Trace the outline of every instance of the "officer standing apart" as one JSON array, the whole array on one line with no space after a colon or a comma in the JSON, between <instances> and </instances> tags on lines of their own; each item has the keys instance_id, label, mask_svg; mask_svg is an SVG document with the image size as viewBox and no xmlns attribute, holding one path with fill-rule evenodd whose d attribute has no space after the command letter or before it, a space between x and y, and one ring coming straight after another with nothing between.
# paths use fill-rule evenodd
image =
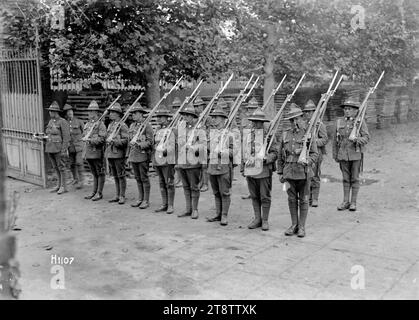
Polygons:
<instances>
[{"instance_id":1,"label":"officer standing apart","mask_svg":"<svg viewBox=\"0 0 419 320\"><path fill-rule=\"evenodd\" d=\"M290 236L296 234L300 237L305 237L305 225L309 207L310 180L314 176L312 167L316 162L318 155L316 143L312 143L307 159L307 164L297 163L303 147L303 138L305 134L307 125L302 111L296 104L292 103L288 114L285 120L289 120L291 124L291 129L284 131L279 146L278 174L281 183L286 183L287 189L289 210L291 215L292 225L285 231L285 235Z\"/></svg>"},{"instance_id":2,"label":"officer standing apart","mask_svg":"<svg viewBox=\"0 0 419 320\"><path fill-rule=\"evenodd\" d=\"M209 133L209 144L210 156L215 157L210 159L207 171L209 176L209 180L214 194L216 212L215 216L207 218L207 222L221 221L220 224L224 226L228 224L227 218L230 205L231 202L230 195L232 184L233 156L232 143L230 143L230 138L227 138L226 146L222 146L218 151L217 146L221 138L221 133L225 126L226 120L229 116L223 111L222 106L217 104L217 108L211 113L213 127L213 131Z\"/></svg>"},{"instance_id":3,"label":"officer standing apart","mask_svg":"<svg viewBox=\"0 0 419 320\"><path fill-rule=\"evenodd\" d=\"M105 180L104 147L107 133L105 124L102 121L98 122L100 110L98 103L94 100L92 100L87 108L88 112L89 121L85 123L84 130L85 134L93 128L91 136L86 139L83 154L83 158L87 160L93 177L93 189L91 194L85 196L85 199L90 199L93 201L97 201L103 199L103 191Z\"/></svg>"},{"instance_id":4,"label":"officer standing apart","mask_svg":"<svg viewBox=\"0 0 419 320\"><path fill-rule=\"evenodd\" d=\"M322 121L319 128L317 140L318 156L317 160L314 165L313 170L314 175L313 176L310 183L310 190L309 205L313 207L318 207L318 199L320 190L321 176L321 166L323 158L323 155L326 155L326 146L328 142L328 137L327 130L325 125ZM311 118L313 114L316 109L316 106L312 100L309 100L305 105L303 112L307 123Z\"/></svg>"},{"instance_id":5,"label":"officer standing apart","mask_svg":"<svg viewBox=\"0 0 419 320\"><path fill-rule=\"evenodd\" d=\"M164 150L158 150L154 149L154 153L152 157L153 161L153 165L158 175L162 201L161 206L154 211L157 212L165 212L171 215L174 211L174 204L175 190L174 181L176 158L176 129L168 129L169 122L168 120L171 114L163 104L156 112L158 128L154 137L156 149L161 140L165 137L167 142ZM170 132L166 131L170 130Z\"/></svg>"},{"instance_id":6,"label":"officer standing apart","mask_svg":"<svg viewBox=\"0 0 419 320\"><path fill-rule=\"evenodd\" d=\"M63 157L67 156L70 139L70 132L68 122L59 116L60 109L58 104L55 100L48 109L49 111L50 120L46 128L45 133L46 144L45 149L51 162L53 168L56 172L57 176L57 186L50 191L59 194L67 192L65 178L65 163Z\"/></svg>"},{"instance_id":7,"label":"officer standing apart","mask_svg":"<svg viewBox=\"0 0 419 320\"><path fill-rule=\"evenodd\" d=\"M344 118L338 118L333 130L333 157L335 161L339 163L340 169L342 173L344 198L342 203L336 209L341 210L349 209L351 211L357 211L356 202L360 186L359 175L362 170L363 155L365 151L365 147L369 140L369 134L366 122L364 120L361 125L359 137L354 141L349 140L349 136L353 128L360 104L354 101L346 101L341 106L344 112Z\"/></svg>"},{"instance_id":8,"label":"officer standing apart","mask_svg":"<svg viewBox=\"0 0 419 320\"><path fill-rule=\"evenodd\" d=\"M119 131L112 141L106 143L106 147L105 154L109 164L111 175L114 177L116 193L115 197L108 202L118 202L120 205L125 203L126 180L125 165L125 157L128 140L128 128L126 124L122 123ZM121 118L123 112L119 103L115 103L109 110L109 116L112 122L109 125L107 129L107 138L111 134Z\"/></svg>"},{"instance_id":9,"label":"officer standing apart","mask_svg":"<svg viewBox=\"0 0 419 320\"><path fill-rule=\"evenodd\" d=\"M149 172L149 167L153 145L153 130L150 124L147 124L143 135L140 136L137 144L129 146L128 159L133 169L135 179L137 183L139 196L137 201L130 206L134 207L138 207L141 209L145 209L149 207L150 190L151 188L148 174ZM136 134L139 129L143 124L144 120L144 115L148 112L137 102L131 110L134 122L130 125L129 132L129 139L130 141Z\"/></svg>"},{"instance_id":10,"label":"officer standing apart","mask_svg":"<svg viewBox=\"0 0 419 320\"><path fill-rule=\"evenodd\" d=\"M247 146L246 148L251 152L243 151L243 158L242 173L246 178L251 199L254 211L254 219L248 226L249 229L253 229L261 227L263 231L269 230L268 220L271 204L272 176L274 169L275 162L277 159L277 144L275 136L271 138L275 139L270 148L266 153L263 159L261 172L257 174L247 175L245 166L253 167L256 163L256 154L259 149L255 147L258 139L263 143L267 133L263 123L270 121L262 110L258 108L249 119L252 123L252 128L246 137L243 146ZM257 137L255 136L263 133L263 137ZM259 147L263 148L266 147L262 145Z\"/></svg>"},{"instance_id":11,"label":"officer standing apart","mask_svg":"<svg viewBox=\"0 0 419 320\"><path fill-rule=\"evenodd\" d=\"M70 143L68 149L69 158L70 162L70 168L73 176L73 180L71 184L75 185L77 190L83 188L83 160L82 156L83 146L82 138L84 127L83 121L74 116L74 113L71 105L65 104L63 109L66 113L66 119L69 125L70 133Z\"/></svg>"},{"instance_id":12,"label":"officer standing apart","mask_svg":"<svg viewBox=\"0 0 419 320\"><path fill-rule=\"evenodd\" d=\"M179 128L178 135L178 149L179 151L177 167L182 183L184 191L186 204L186 211L178 215L178 217L184 217L191 216L192 219L198 219L198 206L200 195L200 181L202 177L202 163L196 157L200 157L200 145L206 143L202 136L199 132L195 132L195 136L198 137L198 141L192 145L188 145L187 143L192 133L195 122L198 117L194 109L194 107L190 102L180 113L185 120Z\"/></svg>"}]
</instances>

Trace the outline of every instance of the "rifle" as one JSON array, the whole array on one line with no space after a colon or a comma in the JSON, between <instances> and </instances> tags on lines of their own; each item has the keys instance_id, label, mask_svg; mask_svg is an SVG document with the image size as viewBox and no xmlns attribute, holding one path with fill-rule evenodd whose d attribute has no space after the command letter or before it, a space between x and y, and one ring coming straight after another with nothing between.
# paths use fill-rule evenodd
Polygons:
<instances>
[{"instance_id":1,"label":"rifle","mask_svg":"<svg viewBox=\"0 0 419 320\"><path fill-rule=\"evenodd\" d=\"M239 100L243 97L244 93L250 84L252 79L253 79L254 75L253 73L248 81L245 86L240 92L235 101L234 101L228 116L229 118L232 113Z\"/></svg>"},{"instance_id":2,"label":"rifle","mask_svg":"<svg viewBox=\"0 0 419 320\"><path fill-rule=\"evenodd\" d=\"M106 140L107 143L112 143L112 142L115 138L119 132L122 125L127 119L130 114L131 110L134 106L139 100L143 95L145 93L141 93L133 103L132 103L123 116L117 123L113 129L113 130Z\"/></svg>"},{"instance_id":3,"label":"rifle","mask_svg":"<svg viewBox=\"0 0 419 320\"><path fill-rule=\"evenodd\" d=\"M332 93L332 88L337 76L339 69L336 72L331 82L326 93L322 94L321 98L318 103L314 112L309 122L308 127L304 135L303 140L303 147L301 152L299 156L298 163L304 164L308 163L307 159L313 140L316 140L317 136L314 135L317 126L320 127L320 115L322 111L323 106L326 106L327 101L329 100ZM341 82L342 76L341 78L337 85ZM336 85L335 91L337 87Z\"/></svg>"},{"instance_id":4,"label":"rifle","mask_svg":"<svg viewBox=\"0 0 419 320\"><path fill-rule=\"evenodd\" d=\"M170 90L170 91L164 94L163 96L153 108L150 112L147 117L142 123L138 129L136 133L130 142L131 145L133 146L137 144L139 139L144 133L149 122L152 118L155 112L162 102L164 100L169 96L174 89L178 86L180 82L183 78L183 75L175 84Z\"/></svg>"},{"instance_id":5,"label":"rifle","mask_svg":"<svg viewBox=\"0 0 419 320\"><path fill-rule=\"evenodd\" d=\"M108 106L102 114L95 122L87 132L82 139L82 141L87 142L90 140L92 135L95 128L104 118L108 113L110 108L118 101L121 96L122 95L118 95L116 99Z\"/></svg>"},{"instance_id":6,"label":"rifle","mask_svg":"<svg viewBox=\"0 0 419 320\"><path fill-rule=\"evenodd\" d=\"M205 122L209 115L215 102L223 92L226 88L232 79L234 75L234 73L233 72L226 82L216 93L206 107L201 114L192 130L192 132L188 139L187 144L188 146L192 146L193 143L195 138L195 133L196 129L200 128Z\"/></svg>"},{"instance_id":7,"label":"rifle","mask_svg":"<svg viewBox=\"0 0 419 320\"><path fill-rule=\"evenodd\" d=\"M368 92L361 105L358 113L354 123L354 126L349 137L349 140L354 141L359 137L360 128L361 128L366 112L367 106L367 102L369 98L369 97L376 89L378 85L382 79L384 75L384 70L381 74L374 87L371 87Z\"/></svg>"},{"instance_id":8,"label":"rifle","mask_svg":"<svg viewBox=\"0 0 419 320\"><path fill-rule=\"evenodd\" d=\"M284 75L284 76L278 86L272 90L272 91L265 103L262 107L261 110L264 111L269 104L271 100L275 95L278 91L282 85L287 76L288 75Z\"/></svg>"},{"instance_id":9,"label":"rifle","mask_svg":"<svg viewBox=\"0 0 419 320\"><path fill-rule=\"evenodd\" d=\"M279 126L283 111L285 110L286 105L290 102L298 88L299 88L306 74L304 73L297 84L292 93L287 96L274 118L270 123L267 133L263 142L263 146L260 149L259 153L254 156L255 161L254 166L250 166L249 161L250 159L246 161L244 170L244 174L252 176L256 175L262 172L263 168L263 160L266 154L270 149L274 140L274 137Z\"/></svg>"},{"instance_id":10,"label":"rifle","mask_svg":"<svg viewBox=\"0 0 419 320\"><path fill-rule=\"evenodd\" d=\"M222 148L222 147L225 143L228 131L229 131L233 123L234 118L238 111L242 103L248 98L258 82L260 77L257 77L255 81L252 86L246 94L244 93L249 84L253 77L253 73L252 76L249 81L246 85L244 89L240 92L239 97L237 97L241 99L236 99L235 104L233 104L233 106L231 110L224 128L221 134L219 142L216 147L215 149L215 153L218 153Z\"/></svg>"},{"instance_id":11,"label":"rifle","mask_svg":"<svg viewBox=\"0 0 419 320\"><path fill-rule=\"evenodd\" d=\"M181 116L180 117L180 112L184 107L186 105L190 103L193 103L194 101L198 96L200 92L199 87L202 85L203 81L202 79L191 94L185 98L181 105L173 116L171 121L166 129L162 138L156 148L156 153L157 151L161 152L165 150L169 135L169 134L174 126L175 127Z\"/></svg>"}]
</instances>

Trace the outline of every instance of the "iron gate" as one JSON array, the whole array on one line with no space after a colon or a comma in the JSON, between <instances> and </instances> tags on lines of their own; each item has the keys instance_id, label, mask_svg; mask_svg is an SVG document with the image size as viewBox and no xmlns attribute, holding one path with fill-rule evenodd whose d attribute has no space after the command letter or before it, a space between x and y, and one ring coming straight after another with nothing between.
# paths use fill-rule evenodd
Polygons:
<instances>
[{"instance_id":1,"label":"iron gate","mask_svg":"<svg viewBox=\"0 0 419 320\"><path fill-rule=\"evenodd\" d=\"M44 124L42 104L42 94L38 50L30 49L23 51L18 51L7 49L0 50L0 95L2 111L2 129L4 150L7 161L7 175L16 178L46 187L46 178L44 154L44 144L33 137L34 133L44 131Z\"/></svg>"}]
</instances>

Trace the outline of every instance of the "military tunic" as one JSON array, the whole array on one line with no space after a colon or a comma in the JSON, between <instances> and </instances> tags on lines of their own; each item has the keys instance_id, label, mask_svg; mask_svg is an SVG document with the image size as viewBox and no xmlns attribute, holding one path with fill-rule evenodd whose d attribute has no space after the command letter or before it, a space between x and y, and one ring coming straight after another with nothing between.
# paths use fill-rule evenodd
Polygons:
<instances>
[{"instance_id":1,"label":"military tunic","mask_svg":"<svg viewBox=\"0 0 419 320\"><path fill-rule=\"evenodd\" d=\"M94 177L103 176L105 175L104 156L104 147L107 133L105 124L102 122L98 122L94 120L90 120L85 123L83 132L85 134L90 131L94 125L94 128L91 135L89 141L84 142L83 158L87 160L92 173Z\"/></svg>"},{"instance_id":2,"label":"military tunic","mask_svg":"<svg viewBox=\"0 0 419 320\"><path fill-rule=\"evenodd\" d=\"M369 132L365 120L361 125L359 137L357 142L353 142L348 139L354 126L355 118L338 118L336 124L333 129L333 158L339 163L342 174L344 194L344 202L349 202L349 194L352 189L352 194L351 203L355 204L360 186L359 175L362 167L363 155L366 149L366 145L369 141Z\"/></svg>"},{"instance_id":3,"label":"military tunic","mask_svg":"<svg viewBox=\"0 0 419 320\"><path fill-rule=\"evenodd\" d=\"M128 140L128 128L126 124L122 123L120 129L113 142L106 143L105 155L109 162L110 167L111 171L111 175L118 178L125 177L125 157ZM117 121L112 121L114 122L110 123L107 129L107 137L111 134L117 124Z\"/></svg>"},{"instance_id":4,"label":"military tunic","mask_svg":"<svg viewBox=\"0 0 419 320\"><path fill-rule=\"evenodd\" d=\"M67 119L69 125L70 133L70 137L71 137L68 149L69 155L70 164L70 168L74 171L77 166L81 170L83 163L83 159L82 155L83 147L82 137L83 133L84 125L83 121L75 117L71 119Z\"/></svg>"},{"instance_id":5,"label":"military tunic","mask_svg":"<svg viewBox=\"0 0 419 320\"><path fill-rule=\"evenodd\" d=\"M308 212L309 203L310 181L314 175L312 166L316 163L318 155L317 145L313 143L308 153L307 161L307 165L299 164L298 160L300 156L304 141L303 140L305 133L305 128L295 128L284 131L279 146L279 150L280 156L278 162L278 174L283 175L283 178L287 183L288 204L292 220L292 224L304 228ZM298 211L300 214L298 217Z\"/></svg>"},{"instance_id":6,"label":"military tunic","mask_svg":"<svg viewBox=\"0 0 419 320\"><path fill-rule=\"evenodd\" d=\"M248 187L254 210L256 220L260 221L262 210L262 220L267 221L271 205L272 175L278 155L277 150L277 142L276 137L273 137L274 141L271 146L271 147L265 155L265 159L261 159L262 163L262 170L260 173L250 176L246 176ZM244 137L244 142L243 146L247 146L243 153L243 162L241 167L241 171L246 174L245 171L245 164L247 160L255 157L256 146L255 145L255 136L256 132L254 128ZM263 129L263 138L264 140L267 133L267 129Z\"/></svg>"},{"instance_id":7,"label":"military tunic","mask_svg":"<svg viewBox=\"0 0 419 320\"><path fill-rule=\"evenodd\" d=\"M61 117L50 119L45 131L47 137L45 151L47 152L52 164L52 167L57 171L64 171L65 167L65 164L62 158L61 153L65 153L67 151L70 141L70 133L69 126L66 120Z\"/></svg>"},{"instance_id":8,"label":"military tunic","mask_svg":"<svg viewBox=\"0 0 419 320\"><path fill-rule=\"evenodd\" d=\"M128 159L132 167L134 172L134 176L136 180L139 193L139 201L144 200L149 201L150 188L149 171L149 165L154 142L153 139L153 130L151 125L147 124L145 131L143 135L139 137L139 145L129 146ZM138 130L142 124L141 122L135 122L130 125L129 132L129 140L131 141L138 131Z\"/></svg>"}]
</instances>

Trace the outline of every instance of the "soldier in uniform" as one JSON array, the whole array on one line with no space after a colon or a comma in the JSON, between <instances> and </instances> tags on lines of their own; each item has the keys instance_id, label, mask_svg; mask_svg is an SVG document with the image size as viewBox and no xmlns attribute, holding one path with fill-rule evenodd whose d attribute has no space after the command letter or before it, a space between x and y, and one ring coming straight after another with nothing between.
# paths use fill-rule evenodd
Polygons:
<instances>
[{"instance_id":1,"label":"soldier in uniform","mask_svg":"<svg viewBox=\"0 0 419 320\"><path fill-rule=\"evenodd\" d=\"M179 97L175 97L171 105L172 111L174 114L177 110L175 109L177 109L181 106L182 102ZM178 171L176 167L175 168L175 180L174 182L175 188L179 188L182 187L182 183L179 172Z\"/></svg>"},{"instance_id":2,"label":"soldier in uniform","mask_svg":"<svg viewBox=\"0 0 419 320\"><path fill-rule=\"evenodd\" d=\"M310 181L313 176L313 171L312 166L316 163L318 155L317 149L317 145L313 143L308 153L307 161L307 165L297 163L303 147L303 138L306 132L307 126L302 110L296 104L292 103L286 119L291 122L291 129L283 131L279 147L278 173L281 184L286 181L288 198L288 204L291 216L292 224L285 232L285 235L290 236L296 234L300 237L305 237L305 224L308 213L309 203Z\"/></svg>"},{"instance_id":3,"label":"soldier in uniform","mask_svg":"<svg viewBox=\"0 0 419 320\"><path fill-rule=\"evenodd\" d=\"M222 129L224 129L228 116L224 111L221 104L217 104L217 108L211 113L213 128L218 130L218 135L213 132L208 134L210 155L216 158L210 159L207 170L212 190L214 195L216 212L215 216L207 218L208 222L220 221L220 224L224 226L228 224L227 218L231 200L230 195L232 184L233 160L233 150L230 142L228 142L228 146L224 147L224 146L219 150L217 149L217 145L220 141Z\"/></svg>"},{"instance_id":4,"label":"soldier in uniform","mask_svg":"<svg viewBox=\"0 0 419 320\"><path fill-rule=\"evenodd\" d=\"M204 166L201 174L202 176L200 190L201 192L205 192L208 191L208 184L209 178L207 170ZM195 99L194 103L195 111L198 115L202 113L206 105L206 103L202 100L203 99L199 97ZM211 127L211 119L212 118L208 117L205 124L205 128L208 132L209 131ZM221 97L218 102L222 99L222 101L224 101Z\"/></svg>"},{"instance_id":5,"label":"soldier in uniform","mask_svg":"<svg viewBox=\"0 0 419 320\"><path fill-rule=\"evenodd\" d=\"M325 125L322 121L319 128L317 140L318 156L317 160L314 165L313 170L314 174L311 180L310 185L310 192L309 205L313 207L318 207L318 199L320 190L321 176L321 166L323 158L323 155L326 155L326 146L328 142L328 137L327 130ZM313 114L316 109L316 106L312 100L309 100L305 105L303 111L305 118L306 122L310 121Z\"/></svg>"},{"instance_id":6,"label":"soldier in uniform","mask_svg":"<svg viewBox=\"0 0 419 320\"><path fill-rule=\"evenodd\" d=\"M356 211L356 206L357 196L360 188L359 175L362 170L363 155L365 151L365 147L369 140L369 134L366 122L363 121L360 128L359 137L354 141L349 140L349 136L353 128L360 104L357 102L348 100L341 105L344 111L344 118L338 118L333 130L333 157L336 162L338 162L342 173L343 181L343 187L344 199L337 209L342 210L348 209L351 211Z\"/></svg>"},{"instance_id":7,"label":"soldier in uniform","mask_svg":"<svg viewBox=\"0 0 419 320\"><path fill-rule=\"evenodd\" d=\"M170 130L168 129L170 113L163 104L162 104L156 114L158 124L158 128L154 137L156 148L161 140L167 135L166 139L167 142L165 150L155 150L155 151L152 157L153 161L153 165L158 175L162 201L162 205L154 211L157 212L165 212L171 215L174 211L174 203L175 191L174 180L176 157L176 131L172 128L169 134L165 129Z\"/></svg>"},{"instance_id":8,"label":"soldier in uniform","mask_svg":"<svg viewBox=\"0 0 419 320\"><path fill-rule=\"evenodd\" d=\"M243 137L246 150L243 151L243 162L241 171L246 178L251 198L254 211L254 219L248 226L249 229L253 229L261 227L263 231L269 230L268 220L271 204L272 175L277 157L277 144L275 136L271 138L275 139L270 148L261 161L261 172L256 174L247 174L245 166L252 167L257 163L257 156L258 148L256 148L256 141L259 140L256 136L261 130L263 133L263 139L260 139L262 143L266 136L267 131L264 127L264 123L270 121L262 110L258 108L248 119L252 122L252 130ZM260 147L265 148L262 144Z\"/></svg>"},{"instance_id":9,"label":"soldier in uniform","mask_svg":"<svg viewBox=\"0 0 419 320\"><path fill-rule=\"evenodd\" d=\"M252 97L247 104L247 106L242 107L244 111L242 113L240 117L241 118L240 125L241 136L243 139L243 133L245 129L250 129L252 128L252 124L250 120L248 119L257 108L258 107L258 103L255 97ZM250 193L249 193L241 195L243 196L240 197L245 200L245 199L249 199L251 198ZM243 145L243 140L242 143Z\"/></svg>"},{"instance_id":10,"label":"soldier in uniform","mask_svg":"<svg viewBox=\"0 0 419 320\"><path fill-rule=\"evenodd\" d=\"M97 201L103 199L103 190L105 182L104 148L107 133L105 124L102 121L98 122L100 110L98 103L93 99L88 106L88 113L89 121L85 124L83 132L85 134L93 128L92 134L90 136L85 142L83 159L84 157L87 161L93 176L93 189L91 194L85 196L85 199L90 199L93 201Z\"/></svg>"},{"instance_id":11,"label":"soldier in uniform","mask_svg":"<svg viewBox=\"0 0 419 320\"><path fill-rule=\"evenodd\" d=\"M126 180L125 163L125 157L128 140L128 128L126 124L122 123L119 131L112 141L106 143L105 155L108 161L111 173L114 178L116 193L115 197L108 202L118 202L120 205L125 203ZM115 103L109 110L109 115L111 122L107 129L107 139L117 125L123 114L122 108L119 103Z\"/></svg>"},{"instance_id":12,"label":"soldier in uniform","mask_svg":"<svg viewBox=\"0 0 419 320\"><path fill-rule=\"evenodd\" d=\"M129 146L128 159L133 170L138 189L139 197L137 201L130 206L134 207L138 207L141 209L145 209L149 207L150 190L149 167L153 145L153 127L148 123L146 127L143 135L138 138L139 142L133 146ZM148 112L137 102L131 110L133 119L134 122L130 125L129 132L129 141L133 138L144 121L144 115Z\"/></svg>"},{"instance_id":13,"label":"soldier in uniform","mask_svg":"<svg viewBox=\"0 0 419 320\"><path fill-rule=\"evenodd\" d=\"M49 157L53 168L56 172L57 176L57 186L50 192L56 192L57 194L61 194L67 192L66 188L65 165L63 157L68 154L68 147L70 140L70 130L67 121L59 116L60 109L58 104L55 100L48 109L49 110L50 120L46 128L46 143L45 150Z\"/></svg>"},{"instance_id":14,"label":"soldier in uniform","mask_svg":"<svg viewBox=\"0 0 419 320\"><path fill-rule=\"evenodd\" d=\"M74 116L73 110L71 105L65 104L63 109L66 113L66 119L69 125L70 131L70 142L68 150L69 157L70 163L70 167L73 177L72 184L76 186L76 189L81 189L83 186L83 160L82 155L83 147L83 143L81 139L83 134L84 125L83 121Z\"/></svg>"},{"instance_id":15,"label":"soldier in uniform","mask_svg":"<svg viewBox=\"0 0 419 320\"><path fill-rule=\"evenodd\" d=\"M190 102L181 112L181 114L185 120L183 125L179 126L178 139L178 148L180 153L185 153L187 158L178 155L178 162L176 166L181 178L185 196L186 204L186 208L185 212L178 215L178 217L184 217L191 216L192 219L198 219L198 206L200 195L200 190L199 186L202 175L202 160L198 159L194 162L190 161L190 157L195 155L195 157L203 157L202 145L206 143L206 141L199 132L195 132L197 139L197 143L192 145L188 145L188 141L193 129L195 122L198 117L194 109L194 107Z\"/></svg>"}]
</instances>

